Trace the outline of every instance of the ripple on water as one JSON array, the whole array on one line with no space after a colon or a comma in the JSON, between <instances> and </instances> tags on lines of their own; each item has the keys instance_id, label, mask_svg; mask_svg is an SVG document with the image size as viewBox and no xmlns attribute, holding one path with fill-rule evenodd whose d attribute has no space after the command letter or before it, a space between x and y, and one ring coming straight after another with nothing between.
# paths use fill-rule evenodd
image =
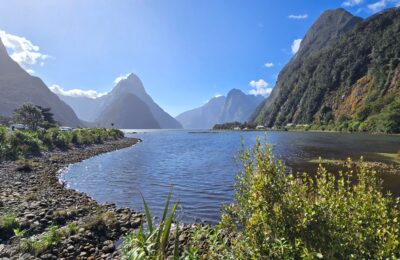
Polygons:
<instances>
[{"instance_id":1,"label":"ripple on water","mask_svg":"<svg viewBox=\"0 0 400 260\"><path fill-rule=\"evenodd\" d=\"M146 133L141 133L133 135L144 140L133 147L110 153L100 155L70 166L60 177L69 187L87 193L100 202L111 202L123 207L131 207L137 210L143 210L140 194L142 192L154 215L161 215L170 185L173 186L173 201L179 201L180 205L177 214L180 221L189 222L202 222L215 223L219 220L221 204L232 202L234 192L232 188L238 168L234 158L241 146L241 138L245 140L246 145L253 145L257 137L266 138L267 142L275 144L273 148L274 153L282 157L290 166L302 169L303 164L308 160L319 156L342 159L351 156L358 157L373 152L397 152L400 148L400 138L395 136L320 133L268 132L266 136L259 132L225 132L217 134L190 134L186 131L154 131ZM400 188L400 182L397 177L398 184Z\"/></svg>"}]
</instances>

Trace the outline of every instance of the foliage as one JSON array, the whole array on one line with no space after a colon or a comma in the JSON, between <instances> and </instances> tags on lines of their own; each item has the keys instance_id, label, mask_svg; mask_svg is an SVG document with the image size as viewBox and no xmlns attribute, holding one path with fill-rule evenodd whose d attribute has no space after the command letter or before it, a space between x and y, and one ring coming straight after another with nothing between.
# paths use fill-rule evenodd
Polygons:
<instances>
[{"instance_id":1,"label":"foliage","mask_svg":"<svg viewBox=\"0 0 400 260\"><path fill-rule=\"evenodd\" d=\"M51 111L51 108L44 108L40 106L37 106L41 111L42 116L43 120L42 124L41 122L41 127L45 128L46 129L53 128L57 126L57 122L54 119L54 115Z\"/></svg>"},{"instance_id":2,"label":"foliage","mask_svg":"<svg viewBox=\"0 0 400 260\"><path fill-rule=\"evenodd\" d=\"M41 150L41 146L42 142L38 138L37 133L33 131L21 131L17 130L8 136L9 151L8 155L9 159L17 159L23 157L27 155L38 155Z\"/></svg>"},{"instance_id":3,"label":"foliage","mask_svg":"<svg viewBox=\"0 0 400 260\"><path fill-rule=\"evenodd\" d=\"M59 229L55 226L52 226L47 232L40 236L34 236L27 238L21 239L21 240L18 247L19 251L32 253L37 256L41 254L49 249L55 245L61 242L61 233Z\"/></svg>"},{"instance_id":4,"label":"foliage","mask_svg":"<svg viewBox=\"0 0 400 260\"><path fill-rule=\"evenodd\" d=\"M97 234L106 234L107 231L114 227L117 223L116 217L115 213L110 211L104 212L100 211L93 215L91 215L86 218L85 219L83 227L88 230L90 230L96 233Z\"/></svg>"},{"instance_id":5,"label":"foliage","mask_svg":"<svg viewBox=\"0 0 400 260\"><path fill-rule=\"evenodd\" d=\"M306 53L314 44L322 42L321 40L315 41L307 45L305 38L300 51L280 73L274 92L279 93L268 98L257 110L251 118L254 122L265 124L269 127L284 126L289 123L298 124L313 124L322 129L340 129L340 131L357 131L395 133L400 133L399 83L400 61L399 43L400 39L400 9L395 8L370 17L361 22L346 33L334 39L331 44L318 48ZM320 25L322 30L313 31L314 26L310 29L309 36L317 35L323 40L322 34L335 26L333 23ZM344 123L339 117L344 114L350 117ZM352 92L355 96L352 100Z\"/></svg>"},{"instance_id":6,"label":"foliage","mask_svg":"<svg viewBox=\"0 0 400 260\"><path fill-rule=\"evenodd\" d=\"M253 123L249 123L247 122L243 123L237 122L226 122L228 123L218 124L217 124L213 126L213 130L232 130L237 127L241 128L242 129L246 129L244 128L251 129L255 129L257 125Z\"/></svg>"},{"instance_id":7,"label":"foliage","mask_svg":"<svg viewBox=\"0 0 400 260\"><path fill-rule=\"evenodd\" d=\"M31 130L36 130L43 122L43 117L42 112L39 107L31 103L26 103L21 106L16 109L15 108L14 117L14 122L19 123L27 125Z\"/></svg>"},{"instance_id":8,"label":"foliage","mask_svg":"<svg viewBox=\"0 0 400 260\"><path fill-rule=\"evenodd\" d=\"M246 149L241 153L242 169L237 177L235 203L224 208L220 224L213 230L200 230L200 235L206 238L203 246L194 238L191 246L196 248L202 259L261 259L266 258L279 259L316 258L339 259L398 259L400 255L399 245L400 235L398 222L400 217L399 200L382 193L381 182L374 172L361 163L354 167L349 159L347 170L332 174L320 165L316 175L289 173L281 161L276 161L268 145L262 145L259 140L252 149Z\"/></svg>"},{"instance_id":9,"label":"foliage","mask_svg":"<svg viewBox=\"0 0 400 260\"><path fill-rule=\"evenodd\" d=\"M57 128L45 129L40 129L36 131L19 131L21 130L10 131L6 128L0 126L0 161L7 160L14 160L28 156L35 155L39 155L42 151L51 150L56 148L64 150L69 148L72 145L84 145L99 144L111 140L116 140L124 137L123 132L117 129L103 129L99 128L89 129L75 129L71 132L61 131Z\"/></svg>"},{"instance_id":10,"label":"foliage","mask_svg":"<svg viewBox=\"0 0 400 260\"><path fill-rule=\"evenodd\" d=\"M160 223L157 227L153 226L151 213L144 198L142 197L145 209L148 228L145 231L142 224L137 233L133 232L127 235L124 240L123 247L123 259L166 259L167 255L167 247L168 245L172 222L177 205L177 202L173 206L167 217L171 195L171 191L170 191L167 198L163 214ZM179 241L178 239L179 235L179 228L177 222L175 233L174 253L173 259L179 259L178 253Z\"/></svg>"},{"instance_id":11,"label":"foliage","mask_svg":"<svg viewBox=\"0 0 400 260\"><path fill-rule=\"evenodd\" d=\"M13 234L13 230L18 227L18 224L16 220L16 215L12 213L8 213L1 216L0 217L0 238L5 238L10 235Z\"/></svg>"}]
</instances>

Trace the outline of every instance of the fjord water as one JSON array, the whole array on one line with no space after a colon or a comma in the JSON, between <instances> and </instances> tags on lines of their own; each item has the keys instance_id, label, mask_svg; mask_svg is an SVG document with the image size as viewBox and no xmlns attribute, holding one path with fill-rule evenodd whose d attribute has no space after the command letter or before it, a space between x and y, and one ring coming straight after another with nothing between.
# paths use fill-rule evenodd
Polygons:
<instances>
[{"instance_id":1,"label":"fjord water","mask_svg":"<svg viewBox=\"0 0 400 260\"><path fill-rule=\"evenodd\" d=\"M143 211L140 193L144 195L153 214L157 216L161 215L169 187L173 185L173 201L180 201L178 220L188 223L195 222L215 223L219 220L221 204L232 202L234 194L233 186L239 166L235 158L243 140L246 147L252 146L258 137L273 145L274 154L284 160L289 167L296 171L315 171L316 165L308 162L320 156L327 159L345 159L349 157L356 159L363 155L366 160L386 161L383 157L379 157L376 153L397 153L400 149L400 136L334 133L286 132L218 132L155 130L153 131L140 131L136 134L128 134L128 136L142 139L143 141L132 147L94 157L79 163L73 164L61 175L61 179L71 188L87 193L98 201L114 203L119 207L130 207L139 211ZM389 175L384 177L385 187L396 194L400 194L400 176Z\"/></svg>"}]
</instances>

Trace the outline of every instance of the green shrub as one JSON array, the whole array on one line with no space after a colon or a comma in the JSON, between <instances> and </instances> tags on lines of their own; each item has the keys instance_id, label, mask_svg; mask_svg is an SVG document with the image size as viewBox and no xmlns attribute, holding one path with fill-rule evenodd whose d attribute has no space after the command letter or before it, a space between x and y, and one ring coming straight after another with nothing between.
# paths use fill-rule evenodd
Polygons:
<instances>
[{"instance_id":1,"label":"green shrub","mask_svg":"<svg viewBox=\"0 0 400 260\"><path fill-rule=\"evenodd\" d=\"M103 129L99 128L89 129L76 129L70 132L61 131L56 128L46 129L40 129L36 131L24 131L16 130L10 133L7 128L0 126L0 161L9 160L14 160L31 155L38 155L45 150L52 150L56 148L64 150L68 149L71 144L76 145L83 145L100 144L108 140L116 140L124 137L123 132L117 129Z\"/></svg>"},{"instance_id":2,"label":"green shrub","mask_svg":"<svg viewBox=\"0 0 400 260\"><path fill-rule=\"evenodd\" d=\"M226 235L207 242L209 250L200 253L204 259L222 258L237 259L262 259L266 258L281 259L316 258L339 259L396 259L400 257L399 243L400 235L398 222L400 217L399 200L383 194L380 181L374 172L367 168L362 162L355 167L349 161L347 170L332 174L320 165L316 175L289 173L281 161L276 161L268 145L262 146L259 140L251 150L244 150L241 154L243 166L237 177L235 202L224 208L220 224L213 232Z\"/></svg>"},{"instance_id":3,"label":"green shrub","mask_svg":"<svg viewBox=\"0 0 400 260\"><path fill-rule=\"evenodd\" d=\"M167 259L167 247L169 242L169 238L171 230L171 226L177 205L177 202L173 205L168 217L167 217L171 195L171 191L170 191L167 198L162 218L160 223L157 227L153 226L151 214L145 200L142 195L143 203L145 208L147 223L148 226L145 232L142 225L137 233L133 232L125 236L122 250L124 259ZM177 222L175 233L175 239L173 255L174 259L179 259L179 238L179 226Z\"/></svg>"},{"instance_id":4,"label":"green shrub","mask_svg":"<svg viewBox=\"0 0 400 260\"><path fill-rule=\"evenodd\" d=\"M13 160L14 159L25 156L26 155L36 155L40 154L41 150L41 142L37 137L37 135L33 132L15 130L17 131L12 132L8 138L8 140L10 147L10 158L11 156Z\"/></svg>"}]
</instances>

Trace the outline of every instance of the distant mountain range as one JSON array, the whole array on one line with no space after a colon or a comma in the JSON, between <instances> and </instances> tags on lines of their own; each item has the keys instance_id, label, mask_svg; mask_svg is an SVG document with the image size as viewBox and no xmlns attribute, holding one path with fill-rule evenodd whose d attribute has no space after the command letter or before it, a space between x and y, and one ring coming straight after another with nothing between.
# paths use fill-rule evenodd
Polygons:
<instances>
[{"instance_id":1,"label":"distant mountain range","mask_svg":"<svg viewBox=\"0 0 400 260\"><path fill-rule=\"evenodd\" d=\"M400 132L400 8L395 8L374 15L364 20L349 13L342 9L325 11L312 26L306 34L298 52L282 70L279 75L276 85L271 94L257 109L251 117L250 121L271 127L276 126L284 126L288 124L335 124L352 130L384 132Z\"/></svg>"},{"instance_id":2,"label":"distant mountain range","mask_svg":"<svg viewBox=\"0 0 400 260\"><path fill-rule=\"evenodd\" d=\"M54 114L54 119L63 125L74 126L82 125L80 121L72 109L62 101L52 92L49 89L40 78L32 76L23 69L13 60L9 56L4 45L0 38L0 115L5 116L11 116L16 108L24 103L28 102L45 107L51 108L51 110Z\"/></svg>"},{"instance_id":3,"label":"distant mountain range","mask_svg":"<svg viewBox=\"0 0 400 260\"><path fill-rule=\"evenodd\" d=\"M104 127L110 127L112 123L116 128L141 128L145 129L156 128L164 128L173 129L182 128L181 124L172 117L156 104L151 97L147 94L141 81L138 76L132 73L125 79L120 80L110 93L95 99L84 97L77 97L67 96L57 93L60 98L72 107L77 114L79 118L94 125Z\"/></svg>"},{"instance_id":4,"label":"distant mountain range","mask_svg":"<svg viewBox=\"0 0 400 260\"><path fill-rule=\"evenodd\" d=\"M213 98L204 105L198 108L184 112L176 117L176 118L182 125L185 129L207 129L211 128L216 124L228 122L245 122L256 108L264 99L262 96L247 95L237 89L232 89L226 97L222 96Z\"/></svg>"},{"instance_id":5,"label":"distant mountain range","mask_svg":"<svg viewBox=\"0 0 400 260\"><path fill-rule=\"evenodd\" d=\"M0 115L11 116L15 108L26 102L30 102L43 107L50 107L56 120L64 125L79 126L84 122L92 126L127 128L210 128L217 124L236 121L260 124L270 127L278 127L290 125L332 125L354 130L396 133L400 132L400 8L394 8L374 15L364 20L351 14L343 9L329 10L323 13L306 33L299 50L281 71L271 95L266 99L261 96L247 95L236 89L231 90L226 96L215 97L200 107L183 113L174 118L160 108L146 92L140 79L134 73L118 82L111 92L98 98L74 97L56 94L49 90L42 80L29 74L10 58L0 39Z\"/></svg>"}]
</instances>

